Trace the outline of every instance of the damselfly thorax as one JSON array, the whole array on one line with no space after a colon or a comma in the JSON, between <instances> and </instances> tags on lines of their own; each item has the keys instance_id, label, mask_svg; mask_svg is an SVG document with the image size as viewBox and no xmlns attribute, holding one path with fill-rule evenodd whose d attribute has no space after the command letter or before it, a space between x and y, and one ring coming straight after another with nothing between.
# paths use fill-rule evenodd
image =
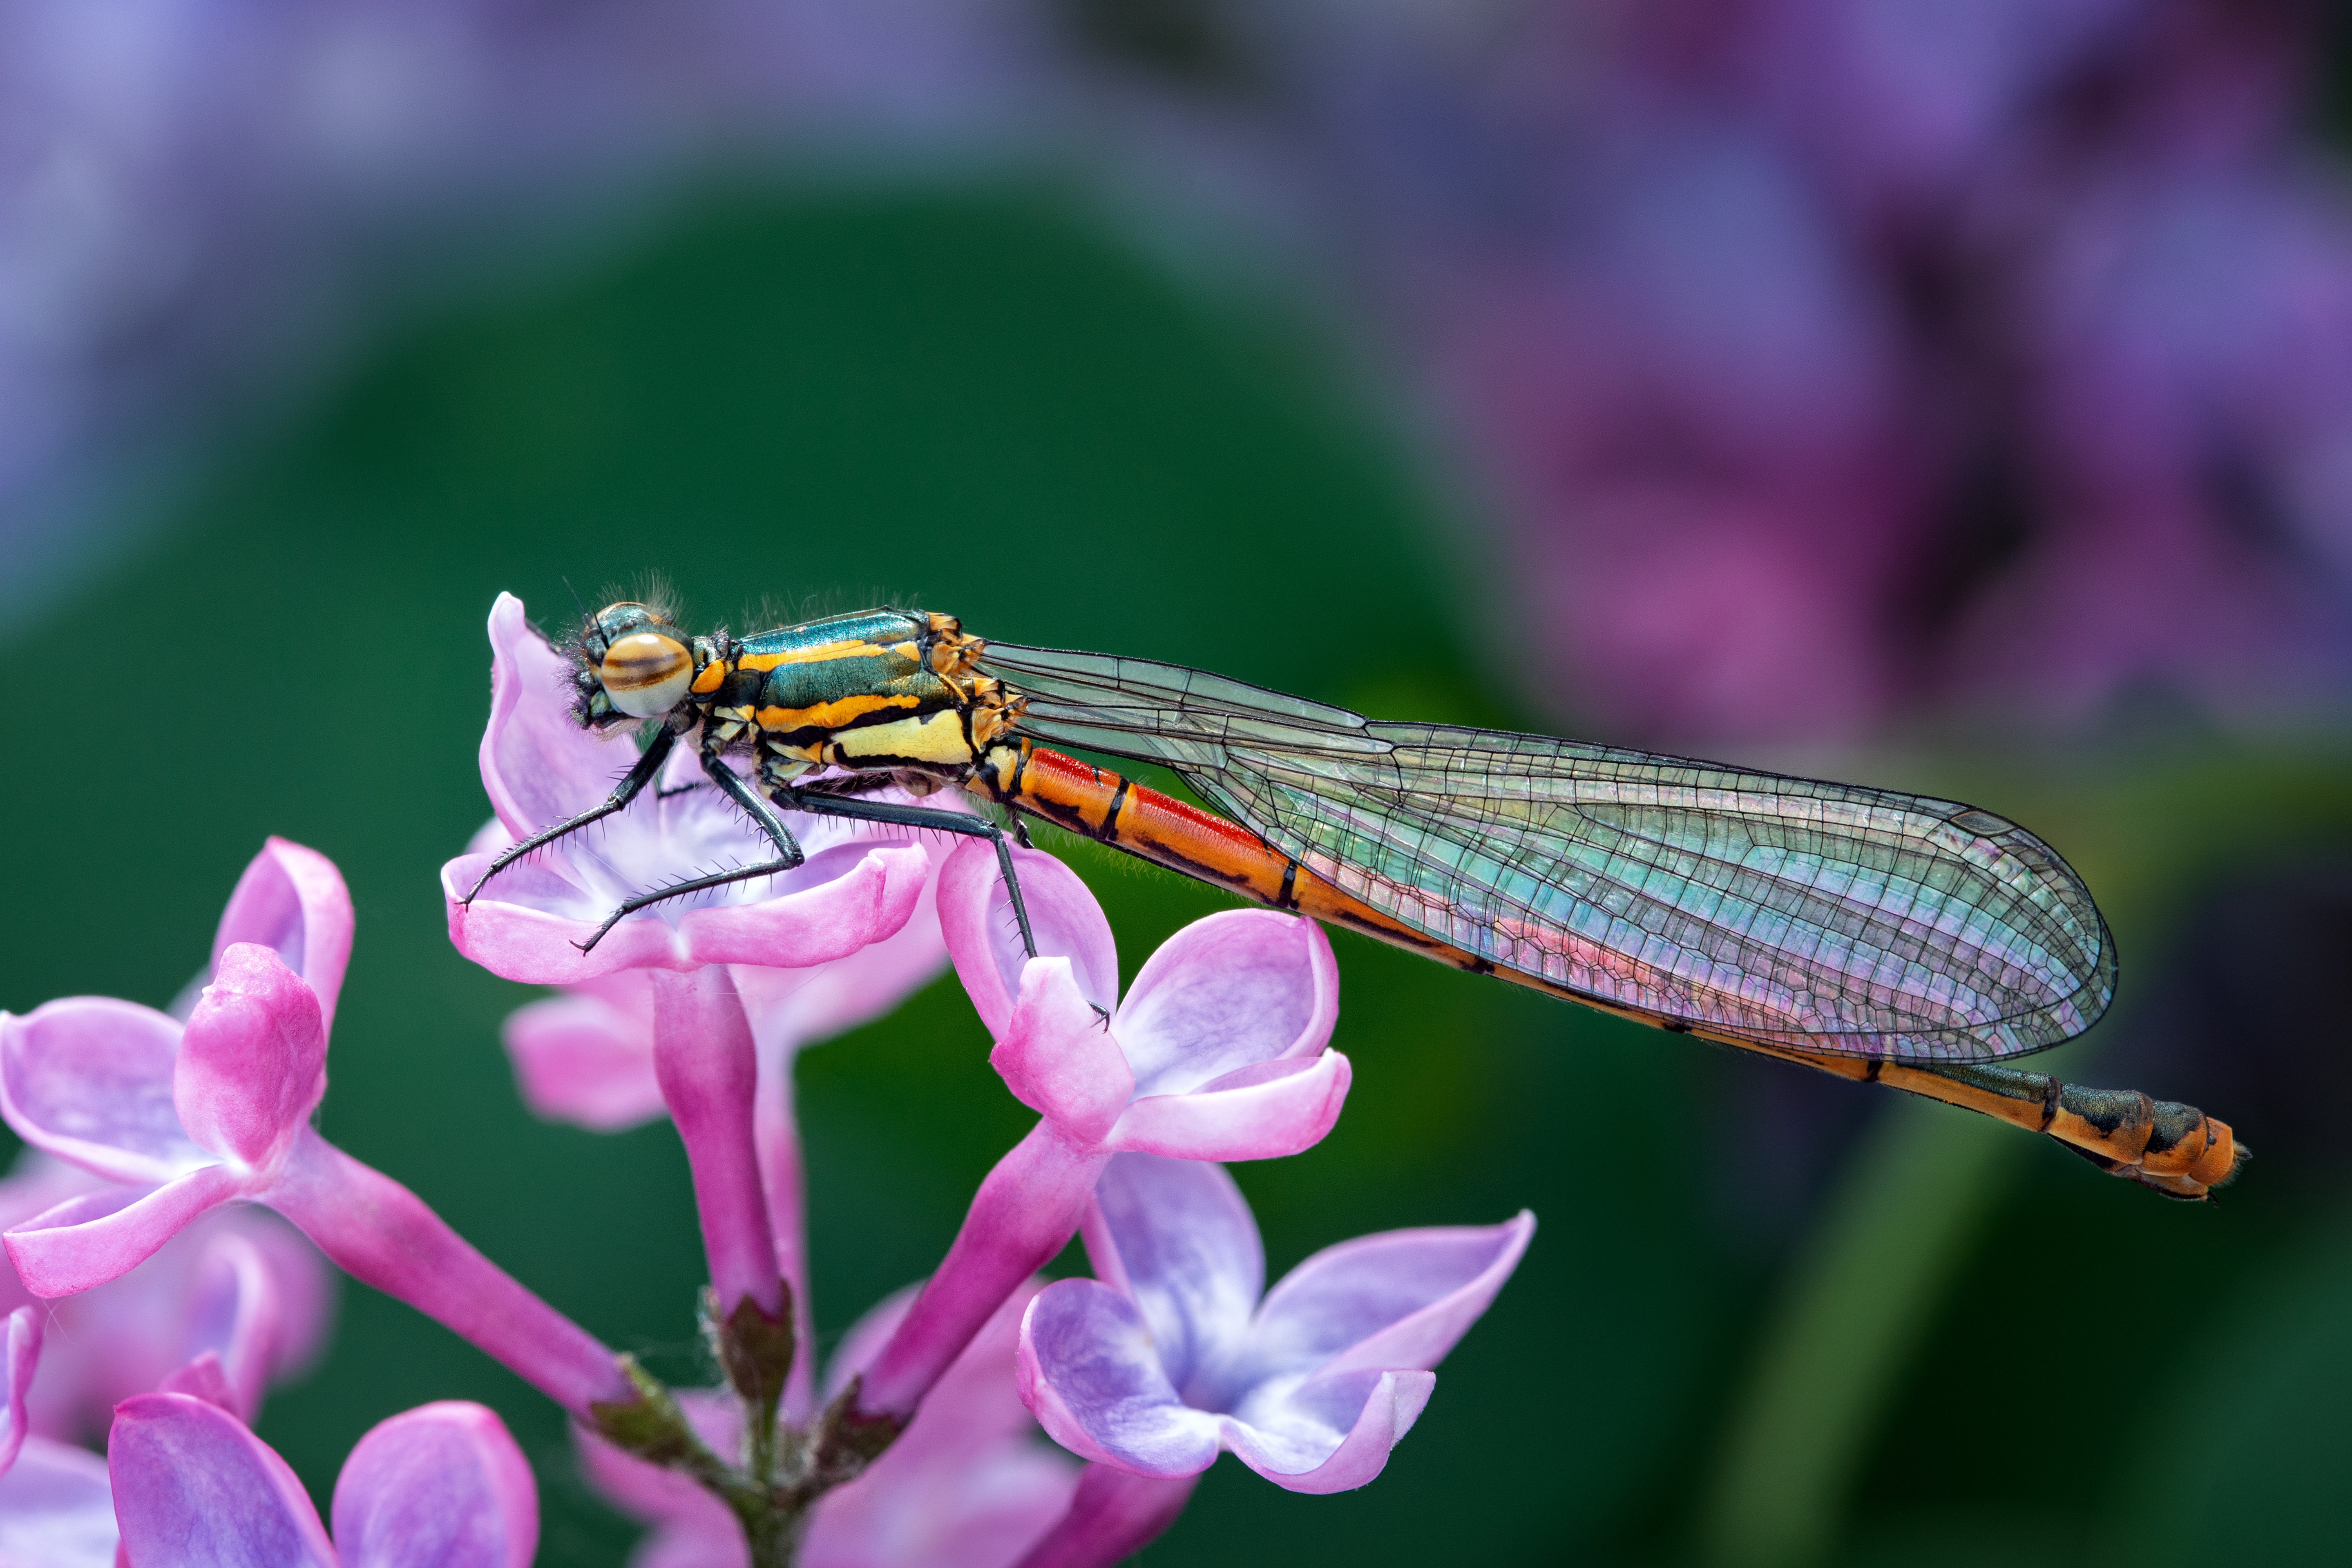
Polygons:
<instances>
[{"instance_id":1,"label":"damselfly thorax","mask_svg":"<svg viewBox=\"0 0 2352 1568\"><path fill-rule=\"evenodd\" d=\"M1956 1103L2048 1134L2109 1170L2179 1197L2202 1197L2243 1159L2227 1125L2186 1106L2073 1086L2000 1064L2080 1034L2105 1011L2116 980L2114 942L2086 888L2053 848L2013 822L1958 803L1557 739L1454 726L1383 721L1176 665L978 640L950 616L882 608L748 636L689 636L654 608L621 602L590 617L574 648L580 721L594 729L656 722L635 765L605 802L509 848L484 875L628 805L682 742L694 744L707 779L749 813L776 852L772 859L651 889L625 901L599 931L651 903L797 867L803 855L775 807L990 838L1025 944L1035 952L1007 833L993 817L919 802L955 786L1003 809L1014 840L1030 815L1247 898L1654 1026ZM1165 765L1213 809L1202 810L1057 747Z\"/></svg>"}]
</instances>

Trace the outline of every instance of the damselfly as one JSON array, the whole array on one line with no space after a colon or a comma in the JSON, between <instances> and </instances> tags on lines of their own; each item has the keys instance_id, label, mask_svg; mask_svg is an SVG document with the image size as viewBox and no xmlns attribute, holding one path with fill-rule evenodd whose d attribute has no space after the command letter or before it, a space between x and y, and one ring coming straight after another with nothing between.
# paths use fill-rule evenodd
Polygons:
<instances>
[{"instance_id":1,"label":"damselfly","mask_svg":"<svg viewBox=\"0 0 2352 1568\"><path fill-rule=\"evenodd\" d=\"M884 608L737 637L688 635L659 610L622 601L588 618L573 647L579 721L597 731L647 725L648 743L605 802L509 847L483 876L627 805L690 736L708 780L745 811L775 850L772 858L683 880L625 900L599 931L651 904L799 866L803 854L776 807L991 838L1025 944L1035 952L1004 829L990 817L918 802L951 785L1019 816L1024 813L1253 900L1661 1027L1952 1103L2046 1134L2107 1170L2178 1197L2202 1198L2243 1160L2226 1122L2137 1092L2089 1089L2001 1064L2080 1034L2111 1002L2116 972L2113 938L2080 879L2047 844L2003 817L1957 803L1580 742L1450 725L1388 722L1176 665L975 639L950 616ZM1164 765L1214 810L1205 811L1050 745Z\"/></svg>"}]
</instances>

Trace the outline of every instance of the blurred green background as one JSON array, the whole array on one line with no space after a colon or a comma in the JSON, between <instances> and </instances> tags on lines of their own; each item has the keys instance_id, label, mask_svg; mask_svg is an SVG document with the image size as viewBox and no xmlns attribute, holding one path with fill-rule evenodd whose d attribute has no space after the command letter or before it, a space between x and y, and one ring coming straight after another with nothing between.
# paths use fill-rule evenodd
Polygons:
<instances>
[{"instance_id":1,"label":"blurred green background","mask_svg":"<svg viewBox=\"0 0 2352 1568\"><path fill-rule=\"evenodd\" d=\"M286 416L113 521L137 545L58 599L17 606L4 656L17 737L0 792L8 899L0 910L0 1006L94 992L163 1005L202 963L223 898L265 834L315 845L344 868L360 918L320 1125L332 1141L410 1184L489 1255L595 1332L678 1380L705 1381L691 1331L700 1254L682 1155L667 1124L611 1137L536 1123L520 1107L496 1032L530 992L475 970L447 945L436 871L487 816L474 754L488 700L484 616L502 588L561 623L572 598L657 568L700 621L744 626L763 600L850 608L886 598L959 614L976 634L1167 658L1382 713L1548 727L1481 616L1475 540L1307 330L1172 281L1047 187L847 194L735 184L687 196L591 249L414 314ZM1298 1159L1239 1168L1276 1270L1365 1230L1538 1214L1543 1228L1517 1279L1443 1369L1434 1403L1375 1486L1331 1499L1289 1496L1223 1461L1149 1563L2065 1563L2333 1558L2352 1425L2352 1205L2319 1132L2344 1099L2343 908L2309 879L2352 860L2352 779L2338 736L2225 737L2165 721L2053 751L1949 735L1805 765L1971 799L2033 825L2077 864L2108 907L2124 950L2124 1003L2051 1070L2198 1101L2232 1121L2262 1156L2217 1205L2171 1205L2021 1135L1622 1025L1340 936L1342 1047L1358 1077L1338 1131ZM985 1064L986 1037L951 979L801 1063L820 1330L828 1336L937 1260L977 1179L1029 1122ZM635 1535L577 1480L555 1412L467 1346L399 1305L347 1284L332 1352L310 1379L273 1397L260 1427L323 1500L350 1443L385 1415L431 1398L476 1397L504 1414L539 1468L547 1564L617 1564ZM1128 971L1217 895L1060 838L1110 911Z\"/></svg>"}]
</instances>

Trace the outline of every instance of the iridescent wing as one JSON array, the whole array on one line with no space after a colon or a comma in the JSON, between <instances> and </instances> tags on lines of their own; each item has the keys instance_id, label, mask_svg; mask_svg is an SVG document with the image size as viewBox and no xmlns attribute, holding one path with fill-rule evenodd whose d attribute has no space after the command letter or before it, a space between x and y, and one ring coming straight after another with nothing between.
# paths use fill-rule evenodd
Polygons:
<instances>
[{"instance_id":1,"label":"iridescent wing","mask_svg":"<svg viewBox=\"0 0 2352 1568\"><path fill-rule=\"evenodd\" d=\"M1445 725L1383 721L1178 666L989 642L981 665L1028 698L1015 729L1037 741L1166 764L1202 797L1318 876L1417 931L1503 967L1615 1005L1758 1043L1901 1060L1982 1061L2042 1049L2088 1028L2112 999L2116 970L2112 938L2082 881L2049 846L2014 823L1958 803L1555 739Z\"/></svg>"}]
</instances>

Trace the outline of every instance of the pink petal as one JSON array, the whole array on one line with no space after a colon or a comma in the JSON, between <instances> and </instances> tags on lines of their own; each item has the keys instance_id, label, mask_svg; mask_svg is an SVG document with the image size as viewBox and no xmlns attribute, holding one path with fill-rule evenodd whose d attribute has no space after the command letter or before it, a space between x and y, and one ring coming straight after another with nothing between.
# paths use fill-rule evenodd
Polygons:
<instances>
[{"instance_id":1,"label":"pink petal","mask_svg":"<svg viewBox=\"0 0 2352 1568\"><path fill-rule=\"evenodd\" d=\"M803 968L748 967L735 977L763 1053L829 1039L887 1014L940 973L947 966L947 952L935 904L936 876L927 879L907 923L897 933L832 963ZM937 867L947 856L927 843L921 846Z\"/></svg>"},{"instance_id":2,"label":"pink petal","mask_svg":"<svg viewBox=\"0 0 2352 1568\"><path fill-rule=\"evenodd\" d=\"M1297 1153L1318 1142L1337 1121L1351 1079L1351 1066L1341 1052L1328 1049L1314 1058L1286 1057L1237 1070L1191 1092L1139 1099L1127 1107L1103 1142L1107 1149L1152 1153L1187 1160L1227 1161L1280 1157Z\"/></svg>"},{"instance_id":3,"label":"pink petal","mask_svg":"<svg viewBox=\"0 0 2352 1568\"><path fill-rule=\"evenodd\" d=\"M240 1194L241 1179L225 1165L202 1166L124 1205L121 1192L111 1192L70 1201L7 1232L4 1239L9 1258L26 1289L44 1298L68 1295L113 1280L145 1260L198 1215Z\"/></svg>"},{"instance_id":4,"label":"pink petal","mask_svg":"<svg viewBox=\"0 0 2352 1568\"><path fill-rule=\"evenodd\" d=\"M1025 957L992 845L976 839L958 847L940 871L939 912L950 955L983 1022L994 1036L1007 1027ZM1081 879L1058 859L1043 852L1015 847L1012 853L1040 956L1066 956L1080 996L1108 1010L1117 1002L1118 974L1116 945L1107 919Z\"/></svg>"},{"instance_id":5,"label":"pink petal","mask_svg":"<svg viewBox=\"0 0 2352 1568\"><path fill-rule=\"evenodd\" d=\"M1042 1121L985 1176L945 1258L923 1288L866 1376L860 1401L867 1412L909 1415L917 1408L931 1387L1008 1298L1056 1255L1075 1233L1108 1154L1070 1141L1050 1121Z\"/></svg>"},{"instance_id":6,"label":"pink petal","mask_svg":"<svg viewBox=\"0 0 2352 1568\"><path fill-rule=\"evenodd\" d=\"M1100 1142L1133 1095L1136 1083L1119 1043L1077 987L1069 959L1052 955L1026 963L1020 973L1018 999L998 1035L990 1060L1016 1099L1059 1124L1071 1138L1083 1142Z\"/></svg>"},{"instance_id":7,"label":"pink petal","mask_svg":"<svg viewBox=\"0 0 2352 1568\"><path fill-rule=\"evenodd\" d=\"M237 1408L236 1397L216 1352L208 1349L164 1378L156 1392L178 1394L200 1399L244 1420L245 1416Z\"/></svg>"},{"instance_id":8,"label":"pink petal","mask_svg":"<svg viewBox=\"0 0 2352 1568\"><path fill-rule=\"evenodd\" d=\"M489 612L488 635L493 655L490 717L479 746L479 767L485 787L499 819L517 839L594 805L610 793L617 775L632 760L625 738L601 738L576 722L571 710L573 666L529 625L522 601L502 592Z\"/></svg>"},{"instance_id":9,"label":"pink petal","mask_svg":"<svg viewBox=\"0 0 2352 1568\"><path fill-rule=\"evenodd\" d=\"M0 1332L0 1375L5 1379L5 1405L0 1405L0 1476L4 1476L15 1462L29 1430L26 1399L37 1366L43 1334L40 1310L26 1305L10 1311Z\"/></svg>"},{"instance_id":10,"label":"pink petal","mask_svg":"<svg viewBox=\"0 0 2352 1568\"><path fill-rule=\"evenodd\" d=\"M173 1070L173 1101L182 1124L198 1144L247 1169L265 1173L275 1168L325 1093L326 1036L319 999L268 947L235 942L222 953L213 979L190 1017Z\"/></svg>"},{"instance_id":11,"label":"pink petal","mask_svg":"<svg viewBox=\"0 0 2352 1568\"><path fill-rule=\"evenodd\" d=\"M759 1069L751 1027L728 969L711 965L687 974L654 973L656 1071L688 1158L712 1284L724 1316L747 1298L772 1320L780 1319L784 1301L753 1132L753 1098Z\"/></svg>"},{"instance_id":12,"label":"pink petal","mask_svg":"<svg viewBox=\"0 0 2352 1568\"><path fill-rule=\"evenodd\" d=\"M1135 1072L1139 1095L1184 1093L1242 1068L1283 1058L1314 1056L1327 1045L1337 1016L1337 968L1327 938L1315 921L1264 910L1220 911L1180 930L1148 960L1118 1009L1115 1028Z\"/></svg>"},{"instance_id":13,"label":"pink petal","mask_svg":"<svg viewBox=\"0 0 2352 1568\"><path fill-rule=\"evenodd\" d=\"M1395 1444L1408 1433L1433 1391L1434 1374L1424 1370L1357 1373L1311 1381L1280 1402L1220 1419L1223 1443L1255 1472L1290 1491L1322 1494L1362 1487L1379 1475Z\"/></svg>"},{"instance_id":14,"label":"pink petal","mask_svg":"<svg viewBox=\"0 0 2352 1568\"><path fill-rule=\"evenodd\" d=\"M1018 1564L1018 1568L1108 1568L1124 1562L1162 1534L1181 1512L1198 1482L1196 1477L1167 1478L1141 1476L1108 1465L1092 1464L1086 1468L1066 1514Z\"/></svg>"},{"instance_id":15,"label":"pink petal","mask_svg":"<svg viewBox=\"0 0 2352 1568\"><path fill-rule=\"evenodd\" d=\"M174 1393L137 1395L119 1405L108 1446L109 1470L124 1552L133 1564L168 1564L177 1568L336 1568L337 1556L301 1484L286 1463L233 1416L203 1401Z\"/></svg>"},{"instance_id":16,"label":"pink petal","mask_svg":"<svg viewBox=\"0 0 2352 1568\"><path fill-rule=\"evenodd\" d=\"M510 1014L502 1026L502 1040L513 1064L523 1100L535 1115L602 1131L631 1128L665 1113L654 1065L650 1019L638 1017L600 995L567 994L529 1004ZM644 972L628 972L618 978L640 978Z\"/></svg>"},{"instance_id":17,"label":"pink petal","mask_svg":"<svg viewBox=\"0 0 2352 1568\"><path fill-rule=\"evenodd\" d=\"M1015 1373L1019 1394L1053 1439L1081 1457L1152 1477L1194 1476L1213 1463L1218 1451L1219 1417L1184 1405L1165 1374L1144 1317L1129 1299L1095 1280L1065 1279L1046 1288L1033 1300L1023 1321Z\"/></svg>"},{"instance_id":18,"label":"pink petal","mask_svg":"<svg viewBox=\"0 0 2352 1568\"><path fill-rule=\"evenodd\" d=\"M97 1455L71 1445L34 1437L26 1441L14 1468L0 1477L0 1568L117 1568L118 1530L106 1462Z\"/></svg>"},{"instance_id":19,"label":"pink petal","mask_svg":"<svg viewBox=\"0 0 2352 1568\"><path fill-rule=\"evenodd\" d=\"M430 1404L396 1415L369 1430L352 1449L338 1478L331 1510L334 1539L345 1568L530 1568L539 1534L535 1482L530 1466L498 1415L480 1405L453 1401Z\"/></svg>"},{"instance_id":20,"label":"pink petal","mask_svg":"<svg viewBox=\"0 0 2352 1568\"><path fill-rule=\"evenodd\" d=\"M721 962L802 967L837 960L895 933L912 916L930 867L921 846L887 840L854 840L815 855L793 877L808 885L756 901L689 910L671 919L653 910L623 920L584 953L576 946L592 937L610 908L543 868L511 867L471 906L459 901L488 865L481 856L464 856L446 863L441 871L451 940L467 958L504 978L532 984L575 984L632 968L682 970ZM518 901L548 886L562 889L563 913Z\"/></svg>"},{"instance_id":21,"label":"pink petal","mask_svg":"<svg viewBox=\"0 0 2352 1568\"><path fill-rule=\"evenodd\" d=\"M1265 1264L1259 1232L1246 1203L1229 1173L1214 1163L1123 1152L1113 1159L1097 1182L1084 1233L1097 1279L1134 1301L1147 1324L1166 1375L1188 1397L1196 1371L1222 1362L1244 1342L1264 1285Z\"/></svg>"},{"instance_id":22,"label":"pink petal","mask_svg":"<svg viewBox=\"0 0 2352 1568\"><path fill-rule=\"evenodd\" d=\"M1535 1232L1534 1217L1524 1211L1511 1221L1494 1226L1411 1229L1360 1237L1331 1247L1307 1258L1275 1287L1260 1308L1251 1336L1250 1375L1259 1379L1311 1372L1321 1377L1351 1371L1433 1367L1486 1310L1519 1262Z\"/></svg>"},{"instance_id":23,"label":"pink petal","mask_svg":"<svg viewBox=\"0 0 2352 1568\"><path fill-rule=\"evenodd\" d=\"M627 1398L629 1393L608 1349L483 1257L407 1188L343 1153L306 1129L273 1184L258 1195L301 1229L335 1264L354 1278L427 1314L501 1363L576 1416L585 1418L589 1404Z\"/></svg>"},{"instance_id":24,"label":"pink petal","mask_svg":"<svg viewBox=\"0 0 2352 1568\"><path fill-rule=\"evenodd\" d=\"M349 892L334 863L317 851L273 836L245 870L222 915L211 954L215 970L227 948L236 942L253 942L270 949L313 990L329 1029L352 947L353 919Z\"/></svg>"},{"instance_id":25,"label":"pink petal","mask_svg":"<svg viewBox=\"0 0 2352 1568\"><path fill-rule=\"evenodd\" d=\"M26 1142L111 1180L150 1185L168 1181L212 1160L184 1131L173 1102L173 1067L183 1026L163 1013L111 998L79 997L51 1001L22 1018L0 1013L0 1112Z\"/></svg>"}]
</instances>

